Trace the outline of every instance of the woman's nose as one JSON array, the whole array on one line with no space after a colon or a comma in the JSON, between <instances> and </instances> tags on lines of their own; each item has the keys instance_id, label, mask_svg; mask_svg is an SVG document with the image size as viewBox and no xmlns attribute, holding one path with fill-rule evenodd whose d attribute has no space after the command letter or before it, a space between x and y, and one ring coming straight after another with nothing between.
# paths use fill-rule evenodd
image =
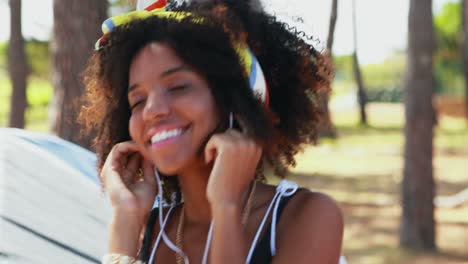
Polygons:
<instances>
[{"instance_id":1,"label":"woman's nose","mask_svg":"<svg viewBox=\"0 0 468 264\"><path fill-rule=\"evenodd\" d=\"M164 118L166 116L170 113L170 102L161 94L159 94L155 92L148 94L148 96L143 111L143 119L147 121L151 120Z\"/></svg>"}]
</instances>

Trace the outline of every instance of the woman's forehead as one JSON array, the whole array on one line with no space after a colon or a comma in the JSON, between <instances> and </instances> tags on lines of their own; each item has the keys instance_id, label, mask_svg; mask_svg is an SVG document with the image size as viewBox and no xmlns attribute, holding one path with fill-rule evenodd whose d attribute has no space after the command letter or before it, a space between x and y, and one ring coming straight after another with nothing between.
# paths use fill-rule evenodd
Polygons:
<instances>
[{"instance_id":1,"label":"woman's forehead","mask_svg":"<svg viewBox=\"0 0 468 264\"><path fill-rule=\"evenodd\" d=\"M160 42L151 42L146 45L138 51L132 61L132 64L139 63L152 63L169 62L174 61L180 64L182 61L176 53L174 49L169 46L168 44Z\"/></svg>"},{"instance_id":2,"label":"woman's forehead","mask_svg":"<svg viewBox=\"0 0 468 264\"><path fill-rule=\"evenodd\" d=\"M183 62L173 49L168 45L163 43L157 42L152 42L143 47L140 51L137 52L130 65L130 69L129 74L130 81L137 81L147 74L155 75L160 75L169 69L179 67L184 64Z\"/></svg>"}]
</instances>

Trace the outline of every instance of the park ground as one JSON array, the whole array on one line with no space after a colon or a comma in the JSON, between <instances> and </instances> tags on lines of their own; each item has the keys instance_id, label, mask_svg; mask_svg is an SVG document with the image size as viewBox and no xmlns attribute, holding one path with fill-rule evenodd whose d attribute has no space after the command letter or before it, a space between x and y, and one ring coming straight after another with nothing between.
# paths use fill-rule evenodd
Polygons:
<instances>
[{"instance_id":1,"label":"park ground","mask_svg":"<svg viewBox=\"0 0 468 264\"><path fill-rule=\"evenodd\" d=\"M468 263L468 201L456 207L438 207L435 213L437 224L437 238L438 252L432 253L404 250L398 248L400 214L400 185L402 177L403 160L402 156L404 141L403 133L404 115L402 104L373 103L368 106L369 126L359 126L357 109L350 99L344 95L335 98L331 104L333 121L338 131L338 139L323 139L318 146L307 147L297 158L298 163L296 168L290 170L289 178L298 182L301 186L326 193L334 198L343 210L345 221L345 229L343 252L349 263L371 264L396 263L426 264L437 263ZM460 115L453 112L453 103L444 106L439 116L439 123L435 130L434 167L438 197L450 198L468 187L468 125ZM29 84L28 101L31 107L26 112L27 129L47 132L47 105L53 92L48 81L32 79ZM5 75L0 75L0 126L6 126L9 106L10 85ZM279 180L275 178L269 178L272 183ZM460 106L455 106L455 112L459 112Z\"/></svg>"},{"instance_id":2,"label":"park ground","mask_svg":"<svg viewBox=\"0 0 468 264\"><path fill-rule=\"evenodd\" d=\"M290 179L296 181L302 186L327 193L339 202L344 214L345 222L345 231L343 247L343 253L350 263L370 264L397 263L425 264L434 263L468 263L468 202L454 207L438 207L435 212L437 224L437 240L438 250L435 254L399 249L399 226L401 213L400 200L400 185L402 178L404 138L403 134L404 112L402 104L373 103L367 107L370 125L366 127L358 126L358 112L356 108L342 109L333 111L333 119L339 134L338 140L326 139L318 146L308 148L297 157L298 165L290 173ZM466 123L460 115L454 115L449 104L439 113L439 126L435 129L434 170L437 185L436 190L438 197L452 199L454 195L468 188L468 131Z\"/></svg>"}]
</instances>

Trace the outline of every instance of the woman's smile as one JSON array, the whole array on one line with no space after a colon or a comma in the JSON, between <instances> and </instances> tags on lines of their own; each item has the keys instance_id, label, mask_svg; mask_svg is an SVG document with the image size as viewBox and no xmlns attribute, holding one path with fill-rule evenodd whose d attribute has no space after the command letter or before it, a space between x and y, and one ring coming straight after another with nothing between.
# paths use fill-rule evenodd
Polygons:
<instances>
[{"instance_id":1,"label":"woman's smile","mask_svg":"<svg viewBox=\"0 0 468 264\"><path fill-rule=\"evenodd\" d=\"M150 133L152 136L150 137L149 146L153 150L157 150L162 148L169 147L173 146L178 143L185 134L190 127L191 126L182 127L164 128L150 129Z\"/></svg>"}]
</instances>

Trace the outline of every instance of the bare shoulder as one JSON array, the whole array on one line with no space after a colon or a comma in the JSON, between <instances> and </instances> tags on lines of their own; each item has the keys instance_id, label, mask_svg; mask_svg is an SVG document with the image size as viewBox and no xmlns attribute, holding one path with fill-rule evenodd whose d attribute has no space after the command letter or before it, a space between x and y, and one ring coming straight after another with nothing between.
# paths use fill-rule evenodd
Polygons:
<instances>
[{"instance_id":1,"label":"bare shoulder","mask_svg":"<svg viewBox=\"0 0 468 264\"><path fill-rule=\"evenodd\" d=\"M279 225L284 225L288 226L289 221L297 222L298 218L303 218L309 222L314 221L324 220L327 222L335 220L337 225L343 224L343 216L340 208L336 202L329 196L323 193L310 191L306 189L299 188L295 195L291 199L286 206L280 220ZM263 184L258 187L262 189L262 198L258 199L261 201L263 207L267 207L276 191L276 186Z\"/></svg>"},{"instance_id":2,"label":"bare shoulder","mask_svg":"<svg viewBox=\"0 0 468 264\"><path fill-rule=\"evenodd\" d=\"M321 222L323 221L330 224L343 224L343 218L341 210L337 203L329 196L323 193L317 192L312 192L301 188L285 208L285 220L303 218L307 219L309 223L317 222Z\"/></svg>"},{"instance_id":3,"label":"bare shoulder","mask_svg":"<svg viewBox=\"0 0 468 264\"><path fill-rule=\"evenodd\" d=\"M278 224L278 253L275 259L274 263L281 263L288 260L295 259L297 263L337 263L340 256L344 225L343 216L340 208L336 202L326 194L300 189L285 207ZM289 242L294 241L294 243Z\"/></svg>"}]
</instances>

